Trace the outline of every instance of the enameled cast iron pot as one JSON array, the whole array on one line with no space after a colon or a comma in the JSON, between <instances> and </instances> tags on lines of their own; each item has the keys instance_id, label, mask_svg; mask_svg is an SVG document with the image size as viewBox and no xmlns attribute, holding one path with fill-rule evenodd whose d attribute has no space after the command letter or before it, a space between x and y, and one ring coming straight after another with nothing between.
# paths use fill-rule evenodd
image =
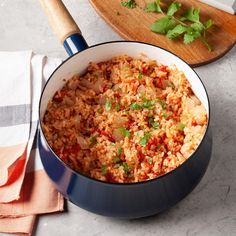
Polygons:
<instances>
[{"instance_id":1,"label":"enameled cast iron pot","mask_svg":"<svg viewBox=\"0 0 236 236\"><path fill-rule=\"evenodd\" d=\"M104 43L89 47L79 32L78 28L60 0L41 0L41 4L46 12L53 27L59 37L63 43L70 57L57 68L50 77L45 86L42 93L39 106L40 125L40 130L38 138L38 142L41 159L46 172L55 185L58 190L67 199L80 207L92 212L102 215L123 218L135 218L149 216L160 212L174 205L191 192L198 183L204 174L207 168L210 159L212 146L212 135L209 127L210 115L210 110L208 96L203 83L195 72L189 65L179 58L171 53L161 48L148 44L137 42L123 41ZM180 166L174 170L158 178L144 182L124 184L102 182L83 175L74 171L61 160L50 147L44 135L41 124L47 105L49 101L57 90L61 89L66 82L72 75L84 73L89 62L98 62L107 60L116 55L127 54L133 57L137 57L140 53L144 53L150 58L167 65L175 64L179 70L184 72L192 86L193 90L206 108L209 119L206 132L197 150Z\"/></svg>"}]
</instances>

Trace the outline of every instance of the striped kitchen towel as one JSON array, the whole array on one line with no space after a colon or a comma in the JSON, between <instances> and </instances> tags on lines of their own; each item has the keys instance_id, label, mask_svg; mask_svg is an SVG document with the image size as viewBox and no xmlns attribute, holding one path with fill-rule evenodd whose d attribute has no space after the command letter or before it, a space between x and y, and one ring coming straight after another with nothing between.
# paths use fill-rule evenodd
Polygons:
<instances>
[{"instance_id":1,"label":"striped kitchen towel","mask_svg":"<svg viewBox=\"0 0 236 236\"><path fill-rule=\"evenodd\" d=\"M37 129L38 119L38 104L43 84L55 68L61 63L60 59L51 59L41 55L36 55L30 51L23 51L19 52L0 52L0 232L15 233L22 233L31 234L35 219L35 215L63 210L63 197L55 189L43 169L39 157L36 145L33 145Z\"/></svg>"}]
</instances>

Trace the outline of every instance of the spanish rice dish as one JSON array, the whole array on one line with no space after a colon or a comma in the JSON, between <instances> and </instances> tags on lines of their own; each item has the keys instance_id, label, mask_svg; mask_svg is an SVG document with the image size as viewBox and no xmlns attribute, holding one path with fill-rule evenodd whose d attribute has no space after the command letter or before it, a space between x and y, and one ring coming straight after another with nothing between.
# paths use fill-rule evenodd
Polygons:
<instances>
[{"instance_id":1,"label":"spanish rice dish","mask_svg":"<svg viewBox=\"0 0 236 236\"><path fill-rule=\"evenodd\" d=\"M48 143L60 159L76 171L90 177L103 181L115 183L125 183L146 181L168 173L183 163L197 148L205 132L208 118L204 107L194 94L189 83L184 74L174 66L169 67L143 57L135 58L126 55L122 55L100 63L90 63L85 74L75 76L67 81L64 87L55 93L48 105L42 124L43 130Z\"/></svg>"}]
</instances>

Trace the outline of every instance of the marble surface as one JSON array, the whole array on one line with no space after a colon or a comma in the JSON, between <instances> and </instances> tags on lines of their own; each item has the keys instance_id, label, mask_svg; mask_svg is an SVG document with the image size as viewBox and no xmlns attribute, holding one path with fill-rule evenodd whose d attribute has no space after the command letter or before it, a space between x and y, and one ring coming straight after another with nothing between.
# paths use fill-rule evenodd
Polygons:
<instances>
[{"instance_id":1,"label":"marble surface","mask_svg":"<svg viewBox=\"0 0 236 236\"><path fill-rule=\"evenodd\" d=\"M227 55L215 62L195 69L202 79L208 91L211 103L211 123L214 139L212 158L206 174L200 183L191 194L173 208L159 215L139 220L119 220L96 215L79 208L68 202L66 213L40 216L37 223L34 234L44 236L57 235L110 236L123 236L186 235L191 236L202 235L236 235L236 108L236 46ZM37 53L66 58L66 54L49 27L46 19L40 8L38 1L26 0L0 0L0 50L13 50L32 49ZM122 39L96 14L87 0L63 0L79 25L89 45L107 41Z\"/></svg>"}]
</instances>

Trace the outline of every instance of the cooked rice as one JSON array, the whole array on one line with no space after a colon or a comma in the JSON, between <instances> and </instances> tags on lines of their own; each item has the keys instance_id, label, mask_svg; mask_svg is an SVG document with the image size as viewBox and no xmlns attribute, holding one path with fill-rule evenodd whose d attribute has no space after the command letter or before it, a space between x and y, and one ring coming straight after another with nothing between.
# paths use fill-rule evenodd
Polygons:
<instances>
[{"instance_id":1,"label":"cooked rice","mask_svg":"<svg viewBox=\"0 0 236 236\"><path fill-rule=\"evenodd\" d=\"M205 108L194 94L188 81L183 73L174 67L169 67L159 64L152 60L131 57L124 55L115 57L108 61L97 63L90 63L85 74L81 76L77 75L70 79L61 90L57 92L49 103L43 119L43 131L50 146L61 159L74 170L96 179L109 182L117 182L121 183L146 181L167 173L179 166L195 151L202 139L207 125L207 116Z\"/></svg>"}]
</instances>

